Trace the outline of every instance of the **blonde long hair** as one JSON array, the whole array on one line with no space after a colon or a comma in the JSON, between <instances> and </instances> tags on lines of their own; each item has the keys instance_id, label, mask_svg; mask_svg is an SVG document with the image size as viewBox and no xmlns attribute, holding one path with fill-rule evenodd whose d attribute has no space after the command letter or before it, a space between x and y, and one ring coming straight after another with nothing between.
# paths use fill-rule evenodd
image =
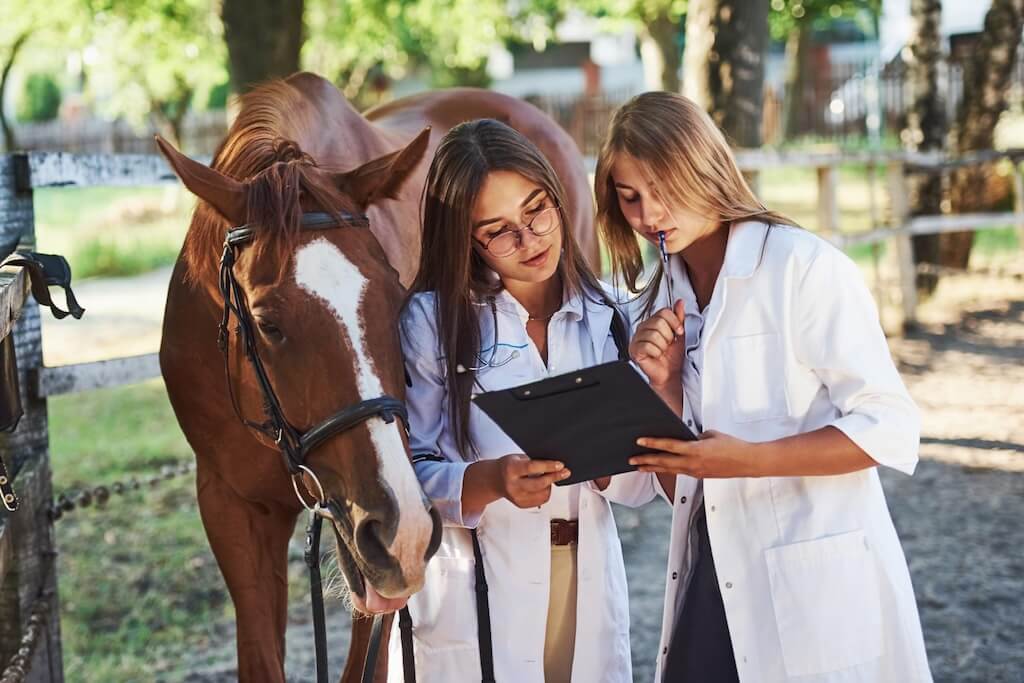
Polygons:
<instances>
[{"instance_id":1,"label":"blonde long hair","mask_svg":"<svg viewBox=\"0 0 1024 683\"><path fill-rule=\"evenodd\" d=\"M652 177L659 180L659 192L665 202L729 223L746 220L756 220L771 224L796 225L790 218L769 210L755 195L744 178L724 136L706 112L691 100L677 93L657 91L643 93L632 98L615 112L598 158L595 175L598 228L608 250L615 280L624 282L630 292L645 298L642 315L650 314L663 274L661 261L653 278L643 287L639 283L644 266L635 233L622 214L610 169L621 155L629 155L638 161Z\"/></svg>"}]
</instances>

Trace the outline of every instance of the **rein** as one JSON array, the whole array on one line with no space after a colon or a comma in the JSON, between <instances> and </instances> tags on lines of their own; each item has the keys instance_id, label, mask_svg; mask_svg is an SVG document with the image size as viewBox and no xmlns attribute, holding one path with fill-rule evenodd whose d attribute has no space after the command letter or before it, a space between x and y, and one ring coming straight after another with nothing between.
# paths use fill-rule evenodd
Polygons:
<instances>
[{"instance_id":1,"label":"rein","mask_svg":"<svg viewBox=\"0 0 1024 683\"><path fill-rule=\"evenodd\" d=\"M223 315L218 331L218 346L224 358L226 379L232 407L242 424L272 439L279 449L300 503L310 512L305 558L310 574L317 675L317 683L328 683L326 632L320 564L320 539L323 517L318 513L335 502L328 501L317 477L305 463L308 454L332 437L374 417L379 417L389 424L399 417L407 430L408 418L404 402L388 395L360 401L335 413L304 433L288 421L258 351L253 319L240 285L233 272L239 251L254 240L258 228L249 224L227 230L220 266L219 287L224 303ZM228 339L230 318L233 314L237 322L236 333L242 340L245 355L254 370L261 393L266 421L254 422L243 417L234 389L231 375ZM300 229L313 231L349 227L370 227L366 214L311 212L302 214ZM372 683L382 637L383 615L374 615L372 634L364 663L362 682ZM304 473L317 485L319 496L314 495L301 479ZM300 492L300 482L314 501L311 505Z\"/></svg>"}]
</instances>

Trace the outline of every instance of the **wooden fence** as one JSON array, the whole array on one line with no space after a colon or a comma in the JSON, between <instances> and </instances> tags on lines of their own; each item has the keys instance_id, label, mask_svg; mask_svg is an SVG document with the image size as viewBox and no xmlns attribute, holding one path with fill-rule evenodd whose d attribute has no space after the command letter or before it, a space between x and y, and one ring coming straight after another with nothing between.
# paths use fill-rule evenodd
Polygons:
<instances>
[{"instance_id":1,"label":"wooden fence","mask_svg":"<svg viewBox=\"0 0 1024 683\"><path fill-rule=\"evenodd\" d=\"M0 454L10 467L22 508L0 520L0 663L8 674L0 674L0 683L20 681L63 681L54 535L47 416L48 396L129 384L160 376L156 353L61 367L44 367L42 360L39 306L28 295L27 275L19 268L0 270L0 341L13 334L25 415L13 434L0 434ZM751 175L785 166L815 168L817 180L818 232L841 247L892 242L899 260L902 309L905 323L914 321L916 304L915 269L910 256L911 235L1018 225L1024 242L1024 183L1019 168L1024 152L988 152L952 161L938 155L906 154L776 154L757 151L739 153L740 166ZM147 185L176 181L162 159L154 155L76 155L61 153L31 153L0 156L0 245L18 241L21 247L34 248L33 190L46 187L118 185ZM984 163L1006 158L1014 162L1015 212L956 216L907 217L906 169L940 172L965 164ZM838 168L850 163L866 165L871 181L877 172L887 180L888 211L871 195L871 230L854 235L840 230L838 204Z\"/></svg>"}]
</instances>

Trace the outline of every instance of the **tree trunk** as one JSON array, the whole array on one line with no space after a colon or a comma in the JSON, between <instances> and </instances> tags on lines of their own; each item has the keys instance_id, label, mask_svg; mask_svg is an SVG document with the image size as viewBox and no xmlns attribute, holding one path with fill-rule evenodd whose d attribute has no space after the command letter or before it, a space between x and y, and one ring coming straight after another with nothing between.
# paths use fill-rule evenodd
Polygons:
<instances>
[{"instance_id":1,"label":"tree trunk","mask_svg":"<svg viewBox=\"0 0 1024 683\"><path fill-rule=\"evenodd\" d=\"M678 38L679 24L668 16L667 10L663 10L655 19L646 23L641 34L641 54L648 88L680 93L681 85L679 71L682 55Z\"/></svg>"},{"instance_id":2,"label":"tree trunk","mask_svg":"<svg viewBox=\"0 0 1024 683\"><path fill-rule=\"evenodd\" d=\"M806 86L808 79L808 50L811 32L808 21L800 21L788 36L785 51L784 115L784 139L791 140L806 130L803 125L806 102Z\"/></svg>"},{"instance_id":3,"label":"tree trunk","mask_svg":"<svg viewBox=\"0 0 1024 683\"><path fill-rule=\"evenodd\" d=\"M972 59L965 63L963 98L959 106L954 134L954 148L957 154L992 148L994 144L994 129L1007 104L1006 96L1024 26L1024 0L994 0L985 18L984 28ZM957 170L953 175L950 195L952 210L958 214L988 209L987 187L994 174L990 164ZM939 245L939 260L942 265L962 269L967 267L973 240L973 231L941 235Z\"/></svg>"},{"instance_id":4,"label":"tree trunk","mask_svg":"<svg viewBox=\"0 0 1024 683\"><path fill-rule=\"evenodd\" d=\"M946 127L945 109L938 89L938 68L942 55L942 39L940 31L941 0L912 0L911 11L913 26L910 42L911 55L908 63L907 82L911 103L905 127L901 134L904 148L909 151L943 150ZM911 215L936 215L942 213L942 178L940 174L916 174L909 182L910 193L909 202ZM938 264L940 235L916 235L912 240L914 263ZM918 290L925 296L935 291L939 277L933 273L919 273L917 279Z\"/></svg>"},{"instance_id":5,"label":"tree trunk","mask_svg":"<svg viewBox=\"0 0 1024 683\"><path fill-rule=\"evenodd\" d=\"M761 129L763 105L764 56L766 52L768 3L761 0L690 0L688 7L684 61L684 93L705 108L737 147L760 147L762 138Z\"/></svg>"},{"instance_id":6,"label":"tree trunk","mask_svg":"<svg viewBox=\"0 0 1024 683\"><path fill-rule=\"evenodd\" d=\"M222 14L226 44L228 49L230 73L233 90L237 93L244 93L259 83L269 79L286 77L300 69L300 50L304 39L303 22L304 0L223 0Z\"/></svg>"},{"instance_id":7,"label":"tree trunk","mask_svg":"<svg viewBox=\"0 0 1024 683\"><path fill-rule=\"evenodd\" d=\"M15 151L17 143L14 133L4 111L3 105L10 73L20 50L30 36L31 32L27 31L17 36L11 46L6 60L0 73L0 126L2 130L4 145L4 151L8 153Z\"/></svg>"}]
</instances>

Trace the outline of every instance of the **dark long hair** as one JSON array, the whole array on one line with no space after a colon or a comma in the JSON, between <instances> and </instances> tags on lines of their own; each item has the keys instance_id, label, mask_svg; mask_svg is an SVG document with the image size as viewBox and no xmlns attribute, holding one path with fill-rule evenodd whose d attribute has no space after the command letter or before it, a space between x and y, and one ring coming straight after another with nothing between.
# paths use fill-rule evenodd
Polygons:
<instances>
[{"instance_id":1,"label":"dark long hair","mask_svg":"<svg viewBox=\"0 0 1024 683\"><path fill-rule=\"evenodd\" d=\"M460 124L449 131L439 144L430 166L423 191L422 247L418 272L409 293L434 291L440 351L443 356L448 402L456 443L463 457L479 453L469 436L469 409L477 356L480 346L479 301L500 291L502 287L472 245L472 210L488 174L495 171L515 172L542 188L558 208L562 234L563 251L557 268L567 293L606 298L598 281L587 265L572 233L564 189L548 161L536 146L515 129L494 119L479 119Z\"/></svg>"}]
</instances>

